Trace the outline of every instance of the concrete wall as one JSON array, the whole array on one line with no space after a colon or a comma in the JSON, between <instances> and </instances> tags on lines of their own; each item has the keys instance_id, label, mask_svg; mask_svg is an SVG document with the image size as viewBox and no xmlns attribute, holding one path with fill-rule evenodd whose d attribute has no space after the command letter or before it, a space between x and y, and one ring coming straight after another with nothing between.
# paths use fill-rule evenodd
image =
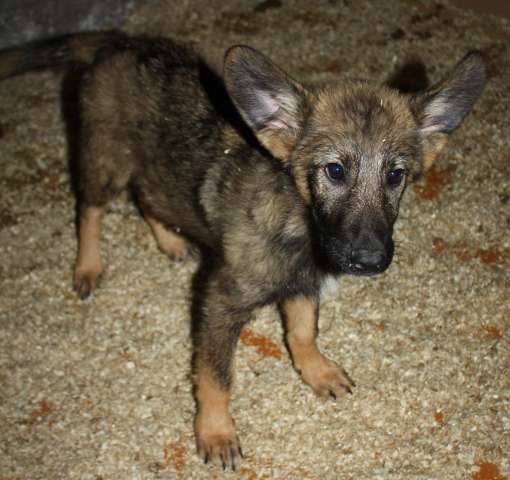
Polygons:
<instances>
[{"instance_id":1,"label":"concrete wall","mask_svg":"<svg viewBox=\"0 0 510 480\"><path fill-rule=\"evenodd\" d=\"M98 0L0 0L0 48L21 44L37 39L67 33L88 30L93 30L118 26L133 7L137 0L110 0L106 1Z\"/></svg>"}]
</instances>

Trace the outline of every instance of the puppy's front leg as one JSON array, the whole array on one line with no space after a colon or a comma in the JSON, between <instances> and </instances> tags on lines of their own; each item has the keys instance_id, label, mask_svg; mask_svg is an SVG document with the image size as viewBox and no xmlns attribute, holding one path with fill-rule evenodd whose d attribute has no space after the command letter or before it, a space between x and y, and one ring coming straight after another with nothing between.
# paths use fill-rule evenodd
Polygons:
<instances>
[{"instance_id":1,"label":"puppy's front leg","mask_svg":"<svg viewBox=\"0 0 510 480\"><path fill-rule=\"evenodd\" d=\"M232 367L233 357L242 327L250 319L250 312L240 310L239 305L235 304L236 298L235 287L220 274L215 274L209 280L203 293L201 314L197 322L194 334L195 348L194 366L195 372L195 393L197 404L197 412L195 420L195 430L198 452L207 464L209 460L221 462L224 469L228 464L234 469L242 452L229 409L230 390L233 378Z\"/></svg>"},{"instance_id":2,"label":"puppy's front leg","mask_svg":"<svg viewBox=\"0 0 510 480\"><path fill-rule=\"evenodd\" d=\"M343 369L321 354L316 344L318 313L318 302L315 298L301 297L296 297L284 302L281 307L286 327L286 340L291 353L295 368L300 372L304 382L311 386L318 395L338 397L347 391L351 394L351 389L354 385Z\"/></svg>"}]
</instances>

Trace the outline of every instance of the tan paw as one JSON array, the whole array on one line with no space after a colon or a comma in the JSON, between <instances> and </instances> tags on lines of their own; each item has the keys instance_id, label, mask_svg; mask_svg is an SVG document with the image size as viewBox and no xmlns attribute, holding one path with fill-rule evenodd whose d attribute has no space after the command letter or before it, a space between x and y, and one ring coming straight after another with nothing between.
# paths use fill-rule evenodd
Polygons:
<instances>
[{"instance_id":1,"label":"tan paw","mask_svg":"<svg viewBox=\"0 0 510 480\"><path fill-rule=\"evenodd\" d=\"M336 398L347 393L352 394L351 387L355 387L354 383L340 366L319 354L313 358L308 360L306 365L302 366L300 370L304 382L311 386L318 395L324 397L331 396Z\"/></svg>"},{"instance_id":2,"label":"tan paw","mask_svg":"<svg viewBox=\"0 0 510 480\"><path fill-rule=\"evenodd\" d=\"M74 289L77 293L80 299L84 300L91 295L95 288L99 285L101 278L102 270L92 269L82 269L77 267L75 270L73 282Z\"/></svg>"},{"instance_id":3,"label":"tan paw","mask_svg":"<svg viewBox=\"0 0 510 480\"><path fill-rule=\"evenodd\" d=\"M235 431L234 423L230 416L224 418L212 417L206 418L206 416L198 414L195 423L196 438L198 455L203 459L204 463L212 462L220 464L224 470L229 466L234 472L243 455L239 441Z\"/></svg>"},{"instance_id":4,"label":"tan paw","mask_svg":"<svg viewBox=\"0 0 510 480\"><path fill-rule=\"evenodd\" d=\"M176 235L171 237L170 236L166 237L164 242L159 243L160 250L164 253L171 259L175 261L182 261L186 259L191 255L191 251L189 243L183 238Z\"/></svg>"},{"instance_id":5,"label":"tan paw","mask_svg":"<svg viewBox=\"0 0 510 480\"><path fill-rule=\"evenodd\" d=\"M146 214L146 219L151 228L158 245L161 251L166 254L172 259L178 261L182 261L189 255L190 251L189 245L186 239L176 231L170 230L152 216Z\"/></svg>"}]
</instances>

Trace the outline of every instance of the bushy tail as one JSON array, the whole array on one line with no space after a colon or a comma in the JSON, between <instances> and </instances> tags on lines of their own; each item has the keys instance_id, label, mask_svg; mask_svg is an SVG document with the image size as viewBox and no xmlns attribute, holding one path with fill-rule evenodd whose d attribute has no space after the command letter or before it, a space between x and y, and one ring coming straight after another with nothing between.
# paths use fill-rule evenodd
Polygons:
<instances>
[{"instance_id":1,"label":"bushy tail","mask_svg":"<svg viewBox=\"0 0 510 480\"><path fill-rule=\"evenodd\" d=\"M128 38L124 33L113 31L93 32L62 36L39 42L31 43L25 46L17 47L0 51L0 80L32 70L48 68L70 63L89 64L93 62L97 52L104 47L110 47L114 49L126 48L129 43Z\"/></svg>"}]
</instances>

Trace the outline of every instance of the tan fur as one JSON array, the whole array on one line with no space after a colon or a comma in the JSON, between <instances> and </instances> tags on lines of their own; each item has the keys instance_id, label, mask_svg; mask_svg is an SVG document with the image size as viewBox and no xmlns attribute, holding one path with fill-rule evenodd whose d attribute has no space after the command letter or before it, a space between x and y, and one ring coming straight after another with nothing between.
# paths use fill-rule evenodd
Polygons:
<instances>
[{"instance_id":1,"label":"tan fur","mask_svg":"<svg viewBox=\"0 0 510 480\"><path fill-rule=\"evenodd\" d=\"M185 238L178 234L169 230L152 216L145 214L145 218L153 233L158 245L162 252L166 254L171 258L180 261L187 257L188 249L188 243Z\"/></svg>"},{"instance_id":2,"label":"tan fur","mask_svg":"<svg viewBox=\"0 0 510 480\"><path fill-rule=\"evenodd\" d=\"M272 153L275 158L286 161L293 149L295 144L295 137L290 135L283 137L276 131L269 129L264 129L257 135L262 144Z\"/></svg>"},{"instance_id":3,"label":"tan fur","mask_svg":"<svg viewBox=\"0 0 510 480\"><path fill-rule=\"evenodd\" d=\"M311 386L318 395L324 397L331 395L338 397L346 392L350 392L354 385L342 368L321 354L316 344L317 326L318 304L314 299L298 297L283 303L283 309L287 332L286 338L291 353L295 368L300 372L304 382Z\"/></svg>"},{"instance_id":4,"label":"tan fur","mask_svg":"<svg viewBox=\"0 0 510 480\"><path fill-rule=\"evenodd\" d=\"M90 293L98 284L103 271L99 247L101 232L101 220L104 208L100 207L89 207L84 209L80 216L79 227L79 243L74 275L74 286L76 290L81 298L86 298Z\"/></svg>"},{"instance_id":5,"label":"tan fur","mask_svg":"<svg viewBox=\"0 0 510 480\"><path fill-rule=\"evenodd\" d=\"M448 135L437 133L432 135L428 138L424 140L422 148L422 155L423 171L425 172L431 168L440 154L446 146L448 141Z\"/></svg>"},{"instance_id":6,"label":"tan fur","mask_svg":"<svg viewBox=\"0 0 510 480\"><path fill-rule=\"evenodd\" d=\"M224 469L226 465L232 465L235 469L235 459L241 451L235 430L234 423L229 411L229 392L221 388L213 378L209 370L205 367L200 369L195 379L195 395L197 403L197 414L195 418L195 432L198 452L204 458L206 463L211 459L220 459Z\"/></svg>"}]
</instances>

